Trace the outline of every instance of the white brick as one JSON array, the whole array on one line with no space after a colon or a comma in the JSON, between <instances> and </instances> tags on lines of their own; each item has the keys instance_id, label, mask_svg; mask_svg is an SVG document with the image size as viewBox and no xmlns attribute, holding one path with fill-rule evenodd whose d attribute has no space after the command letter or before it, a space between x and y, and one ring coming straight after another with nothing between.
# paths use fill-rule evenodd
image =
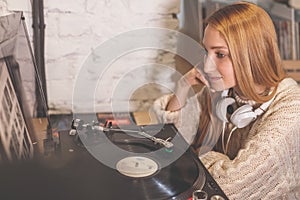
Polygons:
<instances>
[{"instance_id":1,"label":"white brick","mask_svg":"<svg viewBox=\"0 0 300 200\"><path fill-rule=\"evenodd\" d=\"M71 109L72 102L72 98L73 90L72 91L73 82L72 80L64 79L65 80L61 80L47 81L47 82L48 101L50 109L55 108L61 109L59 108L67 109Z\"/></svg>"},{"instance_id":2,"label":"white brick","mask_svg":"<svg viewBox=\"0 0 300 200\"><path fill-rule=\"evenodd\" d=\"M78 56L68 56L63 59L59 59L55 61L51 62L47 62L46 73L47 77L51 77L51 80L62 80L67 79L74 80L76 77L78 73L78 70L80 67L78 63L80 63L80 57L82 60L82 57ZM68 63L65 62L66 58L68 61Z\"/></svg>"},{"instance_id":3,"label":"white brick","mask_svg":"<svg viewBox=\"0 0 300 200\"><path fill-rule=\"evenodd\" d=\"M80 36L86 34L90 34L90 28L92 25L90 22L88 15L80 14L68 13L66 14L59 14L57 24L58 22L58 29L59 33L58 33L61 37L70 36Z\"/></svg>"},{"instance_id":4,"label":"white brick","mask_svg":"<svg viewBox=\"0 0 300 200\"><path fill-rule=\"evenodd\" d=\"M58 0L48 0L50 1L45 1L44 6L46 11L51 12L68 12L79 13L83 13L85 10L85 4L86 0L62 0L64 1Z\"/></svg>"},{"instance_id":5,"label":"white brick","mask_svg":"<svg viewBox=\"0 0 300 200\"><path fill-rule=\"evenodd\" d=\"M178 0L165 1L159 0L150 0L152 1L144 0L130 0L126 1L129 8L132 12L137 13L178 13L179 11L179 6L178 6L180 1Z\"/></svg>"},{"instance_id":6,"label":"white brick","mask_svg":"<svg viewBox=\"0 0 300 200\"><path fill-rule=\"evenodd\" d=\"M45 33L46 39L50 38L57 37L59 33L58 25L59 19L60 14L56 13L45 13Z\"/></svg>"},{"instance_id":7,"label":"white brick","mask_svg":"<svg viewBox=\"0 0 300 200\"><path fill-rule=\"evenodd\" d=\"M92 48L88 46L90 42L87 35L86 37L81 36L83 37L69 37L49 38L45 43L45 51L47 58L51 60L56 59L63 58L64 56L73 55L73 54L85 56L89 53L89 49L87 48ZM69 61L65 58L65 64Z\"/></svg>"}]
</instances>

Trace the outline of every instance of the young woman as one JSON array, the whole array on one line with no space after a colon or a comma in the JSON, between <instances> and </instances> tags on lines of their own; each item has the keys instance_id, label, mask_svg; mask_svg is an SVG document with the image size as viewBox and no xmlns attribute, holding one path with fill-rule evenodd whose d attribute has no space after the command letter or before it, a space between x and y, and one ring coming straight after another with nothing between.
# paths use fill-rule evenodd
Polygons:
<instances>
[{"instance_id":1,"label":"young woman","mask_svg":"<svg viewBox=\"0 0 300 200\"><path fill-rule=\"evenodd\" d=\"M230 199L300 199L300 88L294 80L287 77L283 69L278 47L275 29L269 15L260 7L252 3L240 2L223 7L208 17L203 39L203 45L207 53L205 59L203 71L194 68L183 76L178 82L175 94L166 95L154 102L154 110L164 123L174 123L185 138L199 154L201 160ZM205 84L202 90L193 97L189 98L188 94L192 85ZM221 120L223 125L221 129L215 127ZM218 99L213 98L216 94L220 94ZM212 150L208 147L213 144Z\"/></svg>"}]
</instances>

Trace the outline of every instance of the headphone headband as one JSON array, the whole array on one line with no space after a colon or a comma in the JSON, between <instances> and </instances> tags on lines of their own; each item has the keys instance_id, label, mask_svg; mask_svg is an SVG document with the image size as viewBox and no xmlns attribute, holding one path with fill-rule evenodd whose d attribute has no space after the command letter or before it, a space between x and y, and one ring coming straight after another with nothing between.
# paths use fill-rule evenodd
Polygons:
<instances>
[{"instance_id":1,"label":"headphone headband","mask_svg":"<svg viewBox=\"0 0 300 200\"><path fill-rule=\"evenodd\" d=\"M247 104L244 105L240 107L231 114L230 119L231 123L232 123L238 128L243 128L248 125L252 122L260 115L264 113L273 101L275 97L274 95L270 100L264 103L258 108L253 111L253 107L251 105ZM231 97L228 97L229 90L227 89L222 92L221 96L222 98L217 102L216 109L216 113L219 119L220 119L225 122L230 122L227 118L228 111L227 113L227 111L229 106L231 106L236 103L235 99Z\"/></svg>"}]
</instances>

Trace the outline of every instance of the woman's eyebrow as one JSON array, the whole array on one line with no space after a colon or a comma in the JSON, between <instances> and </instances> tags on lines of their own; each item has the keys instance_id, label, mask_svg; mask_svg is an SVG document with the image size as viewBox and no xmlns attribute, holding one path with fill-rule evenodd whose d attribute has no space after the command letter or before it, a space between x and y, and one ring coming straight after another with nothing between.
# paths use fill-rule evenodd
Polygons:
<instances>
[{"instance_id":1,"label":"woman's eyebrow","mask_svg":"<svg viewBox=\"0 0 300 200\"><path fill-rule=\"evenodd\" d=\"M227 49L225 50L229 49L225 46L214 46L209 49Z\"/></svg>"},{"instance_id":2,"label":"woman's eyebrow","mask_svg":"<svg viewBox=\"0 0 300 200\"><path fill-rule=\"evenodd\" d=\"M219 45L221 46L214 46L208 48L210 49L214 49L212 50L217 49L223 49L227 50L228 48L229 47L225 46ZM202 40L200 43L200 46L205 49L207 49L204 44Z\"/></svg>"}]
</instances>

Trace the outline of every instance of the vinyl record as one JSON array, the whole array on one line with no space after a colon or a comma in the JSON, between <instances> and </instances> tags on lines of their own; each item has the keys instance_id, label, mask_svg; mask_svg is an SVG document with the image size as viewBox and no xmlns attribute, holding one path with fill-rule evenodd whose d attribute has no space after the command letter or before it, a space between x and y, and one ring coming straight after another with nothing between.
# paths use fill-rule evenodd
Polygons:
<instances>
[{"instance_id":1,"label":"vinyl record","mask_svg":"<svg viewBox=\"0 0 300 200\"><path fill-rule=\"evenodd\" d=\"M197 189L201 189L205 183L205 174L198 159L190 148L183 148L187 144L183 138L181 138L180 142L177 141L172 149L168 149L154 143L148 139L136 137L129 134L116 133L111 138L112 141L121 148L127 151L135 153L146 153L137 155L135 154L122 158L116 163L116 173L118 173L115 182L119 183L125 181L122 191L128 191L128 193L124 195L130 199L156 199L160 200L167 199L179 199L185 200L191 197L192 192ZM165 139L176 134L176 129L171 125L165 125L161 131L156 131L155 136ZM161 163L170 157L180 155L180 157L165 167L160 167ZM147 154L148 152L162 150L157 154ZM148 131L155 133L155 126L152 126ZM186 152L178 153L183 150Z\"/></svg>"},{"instance_id":2,"label":"vinyl record","mask_svg":"<svg viewBox=\"0 0 300 200\"><path fill-rule=\"evenodd\" d=\"M130 199L155 199L159 200L170 199L186 200L191 197L192 192L197 189L202 189L205 182L205 174L197 161L190 151L185 152L180 158L170 165L159 170L154 174L146 177L138 178L128 176L124 175L120 175L119 178L124 180L127 184L123 188L124 191L128 191L128 194L123 194ZM131 191L137 191L133 193Z\"/></svg>"}]
</instances>

